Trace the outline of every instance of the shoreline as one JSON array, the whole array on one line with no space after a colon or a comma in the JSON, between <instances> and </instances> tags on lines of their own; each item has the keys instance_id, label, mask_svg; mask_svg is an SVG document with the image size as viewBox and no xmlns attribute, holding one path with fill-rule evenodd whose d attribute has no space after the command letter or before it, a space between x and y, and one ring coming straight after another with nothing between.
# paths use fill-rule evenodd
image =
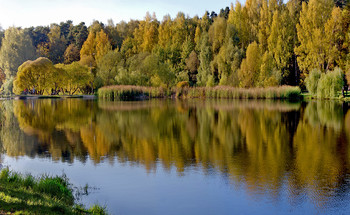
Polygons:
<instances>
[{"instance_id":1,"label":"shoreline","mask_svg":"<svg viewBox=\"0 0 350 215\"><path fill-rule=\"evenodd\" d=\"M72 99L76 98L83 99L97 99L108 100L131 101L139 101L155 99L216 99L239 100L284 100L301 101L330 100L348 102L350 102L350 95L328 98L318 98L307 93L296 90L298 87L285 86L272 88L251 88L243 89L245 88L222 87L197 87L175 88L169 89L149 87L133 86L127 86L122 85L118 86L109 86L100 88L97 94L91 95L22 95L0 96L0 101L7 100L25 100L48 99ZM286 90L288 91L293 88L294 92L290 94L280 96L279 93L283 94L284 92L276 92L282 88L291 88Z\"/></svg>"}]
</instances>

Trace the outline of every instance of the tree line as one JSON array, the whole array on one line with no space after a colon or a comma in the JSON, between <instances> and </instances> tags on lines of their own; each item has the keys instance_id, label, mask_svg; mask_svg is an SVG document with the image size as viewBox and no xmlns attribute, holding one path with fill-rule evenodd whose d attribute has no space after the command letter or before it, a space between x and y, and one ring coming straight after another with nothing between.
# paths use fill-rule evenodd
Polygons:
<instances>
[{"instance_id":1,"label":"tree line","mask_svg":"<svg viewBox=\"0 0 350 215\"><path fill-rule=\"evenodd\" d=\"M132 20L115 24L110 19L107 24L95 20L88 28L84 22L74 26L71 20L48 26L40 26L22 29L13 27L0 31L1 42L0 55L0 83L3 92L15 91L19 92L28 88L38 88L38 92L46 93L59 90L66 93L85 92L106 85L120 84L165 87L171 87L181 82L187 82L192 86L206 86L227 85L237 87L262 87L284 85L298 85L305 88L305 81L311 70L316 69L323 73L339 68L343 74L349 76L350 12L350 8L347 0L289 0L286 4L281 0L247 0L244 5L238 1L218 13L206 11L202 17L189 17L180 11L174 19L167 15L160 22L154 14L147 13L143 20ZM51 70L44 69L48 64L57 70L55 75L63 77L61 84L52 82L52 74L41 75ZM81 82L72 88L66 84L76 82L68 73L79 70ZM29 77L28 70L36 74ZM32 79L31 85L25 80Z\"/></svg>"}]
</instances>

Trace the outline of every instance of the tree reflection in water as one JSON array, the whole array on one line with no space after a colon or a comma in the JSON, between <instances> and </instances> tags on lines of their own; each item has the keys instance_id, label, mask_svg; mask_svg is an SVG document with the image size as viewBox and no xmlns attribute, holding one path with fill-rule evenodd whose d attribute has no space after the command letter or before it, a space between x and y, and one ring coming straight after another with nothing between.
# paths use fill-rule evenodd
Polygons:
<instances>
[{"instance_id":1,"label":"tree reflection in water","mask_svg":"<svg viewBox=\"0 0 350 215\"><path fill-rule=\"evenodd\" d=\"M287 186L291 201L298 201L305 193L318 205L322 206L330 198L342 198L347 188L347 174L349 174L349 154L350 112L347 112L347 104L338 103L333 101L322 101L299 104L292 104L285 102L261 101L203 101L199 100L182 101L111 102L91 100L69 99L65 100L46 100L6 101L0 102L1 132L0 139L4 152L9 156L51 157L54 161L71 162L86 162L89 158L97 164L106 160L112 164L116 161L133 165L142 165L149 171L155 170L159 165L168 170L175 168L180 175L185 175L188 169L196 168L208 174L215 171L229 177L231 183L246 187L250 194L268 193L277 200Z\"/></svg>"}]
</instances>

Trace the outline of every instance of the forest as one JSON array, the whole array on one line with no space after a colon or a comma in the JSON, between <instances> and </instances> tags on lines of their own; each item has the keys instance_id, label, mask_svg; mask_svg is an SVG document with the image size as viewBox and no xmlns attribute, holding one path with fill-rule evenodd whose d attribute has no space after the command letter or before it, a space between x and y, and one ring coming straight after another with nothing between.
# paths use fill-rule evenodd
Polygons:
<instances>
[{"instance_id":1,"label":"forest","mask_svg":"<svg viewBox=\"0 0 350 215\"><path fill-rule=\"evenodd\" d=\"M114 85L133 85L169 88L185 82L190 86L202 87L221 86L230 86L240 88L267 87L285 85L299 86L303 89L309 88L309 75L313 70L318 82L327 85L327 80L321 81L328 74L338 74L346 80L350 78L350 56L349 52L350 34L349 28L350 20L350 9L348 0L290 0L286 3L281 0L247 0L243 5L238 1L230 6L222 9L218 12L205 12L203 16L190 17L180 11L174 19L167 14L160 22L154 14L146 13L144 20L132 20L116 24L110 19L107 24L95 20L89 27L84 22L74 26L72 20L55 24L27 28L11 27L5 30L0 29L0 78L1 94L20 93L33 90L38 94L61 93L65 94L90 93L103 86ZM338 75L330 75L331 80Z\"/></svg>"}]
</instances>

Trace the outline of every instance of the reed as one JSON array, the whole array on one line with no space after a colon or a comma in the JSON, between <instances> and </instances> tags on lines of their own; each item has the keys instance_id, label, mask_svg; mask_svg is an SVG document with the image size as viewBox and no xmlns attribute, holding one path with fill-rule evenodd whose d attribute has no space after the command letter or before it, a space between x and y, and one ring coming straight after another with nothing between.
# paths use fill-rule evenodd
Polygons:
<instances>
[{"instance_id":1,"label":"reed","mask_svg":"<svg viewBox=\"0 0 350 215\"><path fill-rule=\"evenodd\" d=\"M300 99L301 95L301 91L299 87L286 86L263 88L249 88L251 89L236 88L224 86L219 86L215 87L207 87L187 88L181 89L181 94L176 92L176 95L180 95L181 98L202 98L223 99L283 99Z\"/></svg>"},{"instance_id":2,"label":"reed","mask_svg":"<svg viewBox=\"0 0 350 215\"><path fill-rule=\"evenodd\" d=\"M247 89L224 86L210 87L189 87L186 85L177 87L170 89L152 87L130 86L125 86L121 85L119 86L108 86L99 89L98 94L99 98L111 100L138 100L156 98L166 98L170 97L181 98L203 98L220 99L283 99L301 99L301 91L299 87L287 86L260 88L251 88Z\"/></svg>"},{"instance_id":3,"label":"reed","mask_svg":"<svg viewBox=\"0 0 350 215\"><path fill-rule=\"evenodd\" d=\"M162 98L166 97L170 95L170 91L166 89L162 88L150 87L135 86L127 85L118 85L114 86L111 86L103 87L98 90L98 97L101 98L111 100L139 100L153 98Z\"/></svg>"}]
</instances>

